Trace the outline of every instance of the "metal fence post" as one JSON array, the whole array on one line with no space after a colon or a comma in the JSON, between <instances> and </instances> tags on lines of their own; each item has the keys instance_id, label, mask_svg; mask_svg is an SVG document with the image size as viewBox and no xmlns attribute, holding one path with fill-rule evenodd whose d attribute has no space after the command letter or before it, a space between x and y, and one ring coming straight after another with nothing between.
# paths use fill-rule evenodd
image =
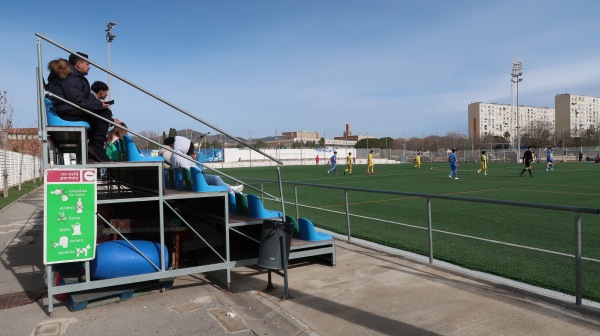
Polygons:
<instances>
[{"instance_id":1,"label":"metal fence post","mask_svg":"<svg viewBox=\"0 0 600 336\"><path fill-rule=\"evenodd\" d=\"M298 198L297 189L297 185L294 185L294 191L295 201L296 215L296 219L300 218L299 217L299 211Z\"/></svg>"},{"instance_id":2,"label":"metal fence post","mask_svg":"<svg viewBox=\"0 0 600 336\"><path fill-rule=\"evenodd\" d=\"M429 254L429 263L432 264L433 262L433 247L432 226L431 205L431 199L432 198L428 197L426 198L427 204L427 212L428 230L428 234Z\"/></svg>"},{"instance_id":3,"label":"metal fence post","mask_svg":"<svg viewBox=\"0 0 600 336\"><path fill-rule=\"evenodd\" d=\"M348 196L348 192L349 191L345 190L345 201L346 215L347 227L347 231L348 241L351 241L351 231L350 218L349 205Z\"/></svg>"},{"instance_id":4,"label":"metal fence post","mask_svg":"<svg viewBox=\"0 0 600 336\"><path fill-rule=\"evenodd\" d=\"M261 201L264 205L264 182L261 182L260 185L261 197Z\"/></svg>"},{"instance_id":5,"label":"metal fence post","mask_svg":"<svg viewBox=\"0 0 600 336\"><path fill-rule=\"evenodd\" d=\"M582 305L582 281L581 258L581 213L576 211L575 216L575 220L576 248L575 257L576 265L575 263L576 273L576 305Z\"/></svg>"}]
</instances>

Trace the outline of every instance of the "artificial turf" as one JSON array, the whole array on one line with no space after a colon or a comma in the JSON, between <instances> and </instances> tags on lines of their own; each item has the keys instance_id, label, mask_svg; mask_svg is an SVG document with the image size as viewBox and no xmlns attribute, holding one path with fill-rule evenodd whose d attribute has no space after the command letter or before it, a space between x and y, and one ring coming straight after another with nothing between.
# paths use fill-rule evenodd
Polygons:
<instances>
[{"instance_id":1,"label":"artificial turf","mask_svg":"<svg viewBox=\"0 0 600 336\"><path fill-rule=\"evenodd\" d=\"M286 213L296 217L294 201L297 194L299 206L299 217L309 218L315 225L344 235L348 233L345 211L345 191L311 186L293 186L293 182L332 186L394 191L484 199L504 200L553 205L562 205L598 209L600 205L600 163L556 163L554 171L546 172L544 163L533 164L533 178L526 173L522 177L518 176L523 166L516 163L490 163L487 176L475 174L479 166L475 163L461 163L459 167L459 180L448 179L449 167L445 164L422 164L420 170L414 170L412 164L375 165L375 175L366 174L366 165L354 165L353 175L343 175L344 165L339 166L337 175L327 174L328 165L284 166L280 167L286 204ZM434 259L450 262L464 267L575 295L575 214L571 212L532 208L435 199L431 199ZM348 191L351 231L352 236L428 256L427 209L426 198L410 196ZM600 303L600 214L582 214L582 263L583 297ZM254 179L277 180L275 167L251 168L225 169L226 173L260 189L260 184ZM266 192L279 196L278 184L265 182L262 186ZM276 210L278 203L268 202L266 206ZM244 192L259 194L249 188Z\"/></svg>"}]
</instances>

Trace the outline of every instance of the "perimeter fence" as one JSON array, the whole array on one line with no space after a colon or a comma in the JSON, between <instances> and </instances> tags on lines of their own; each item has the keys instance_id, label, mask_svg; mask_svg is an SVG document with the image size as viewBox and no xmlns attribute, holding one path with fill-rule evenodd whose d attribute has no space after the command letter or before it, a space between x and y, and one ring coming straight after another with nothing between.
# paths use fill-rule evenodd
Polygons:
<instances>
[{"instance_id":1,"label":"perimeter fence","mask_svg":"<svg viewBox=\"0 0 600 336\"><path fill-rule=\"evenodd\" d=\"M600 214L600 209L499 200L471 198L430 194L334 186L284 181L284 192L287 205L294 207L287 214L310 219L317 226L346 236L348 241L358 238L427 256L431 265L438 260L452 263L470 269L500 276L574 296L575 304L582 305L583 299L600 302L600 255L582 256L582 239L586 238L586 251L590 251L595 234L588 229L587 236L582 238L582 215L588 216ZM278 181L248 178L249 183L260 185L261 190L275 188ZM318 205L315 195L319 194L322 198L326 192L329 206ZM553 218L552 222L544 226L545 218Z\"/></svg>"},{"instance_id":2,"label":"perimeter fence","mask_svg":"<svg viewBox=\"0 0 600 336\"><path fill-rule=\"evenodd\" d=\"M4 188L4 177L7 173L7 184L9 188L16 186L20 183L33 180L41 177L41 171L42 167L40 158L30 155L10 151L0 150L0 189Z\"/></svg>"}]
</instances>

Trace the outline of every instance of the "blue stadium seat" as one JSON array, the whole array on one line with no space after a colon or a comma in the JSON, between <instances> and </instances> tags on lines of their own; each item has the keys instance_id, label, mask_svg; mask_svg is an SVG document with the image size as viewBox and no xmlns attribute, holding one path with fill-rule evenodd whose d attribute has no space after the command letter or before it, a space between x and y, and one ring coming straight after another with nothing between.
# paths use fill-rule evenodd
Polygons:
<instances>
[{"instance_id":1,"label":"blue stadium seat","mask_svg":"<svg viewBox=\"0 0 600 336\"><path fill-rule=\"evenodd\" d=\"M47 118L47 126L72 127L86 127L88 130L90 127L89 123L85 121L67 121L60 118L56 112L52 109L53 105L52 101L45 97L46 114Z\"/></svg>"},{"instance_id":2,"label":"blue stadium seat","mask_svg":"<svg viewBox=\"0 0 600 336\"><path fill-rule=\"evenodd\" d=\"M311 221L305 218L298 218L299 229L300 233L300 239L308 241L316 241L329 240L334 239L332 235L317 231Z\"/></svg>"},{"instance_id":3,"label":"blue stadium seat","mask_svg":"<svg viewBox=\"0 0 600 336\"><path fill-rule=\"evenodd\" d=\"M125 155L125 161L132 162L164 162L164 158L161 156L150 157L141 154L132 139L127 135L125 135L122 140L124 141Z\"/></svg>"},{"instance_id":4,"label":"blue stadium seat","mask_svg":"<svg viewBox=\"0 0 600 336\"><path fill-rule=\"evenodd\" d=\"M247 194L248 204L248 208L249 216L255 218L262 218L260 219L269 218L282 217L282 213L277 211L265 209L262 202L258 196L251 194Z\"/></svg>"},{"instance_id":5,"label":"blue stadium seat","mask_svg":"<svg viewBox=\"0 0 600 336\"><path fill-rule=\"evenodd\" d=\"M201 170L195 167L191 167L190 170L191 174L192 186L192 191L199 192L216 192L229 191L229 186L222 186L208 185Z\"/></svg>"},{"instance_id":6,"label":"blue stadium seat","mask_svg":"<svg viewBox=\"0 0 600 336\"><path fill-rule=\"evenodd\" d=\"M233 192L229 192L228 195L229 209L229 213L231 214L235 214L237 213L236 200L235 194Z\"/></svg>"}]
</instances>

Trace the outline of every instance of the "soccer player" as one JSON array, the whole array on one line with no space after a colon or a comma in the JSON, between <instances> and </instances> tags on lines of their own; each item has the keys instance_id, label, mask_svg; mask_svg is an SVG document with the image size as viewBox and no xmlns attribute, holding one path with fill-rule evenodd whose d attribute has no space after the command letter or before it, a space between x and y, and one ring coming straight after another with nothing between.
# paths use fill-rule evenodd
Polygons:
<instances>
[{"instance_id":1,"label":"soccer player","mask_svg":"<svg viewBox=\"0 0 600 336\"><path fill-rule=\"evenodd\" d=\"M347 171L348 172L350 176L352 173L352 169L353 159L352 154L353 153L349 152L347 157L346 160L346 168L344 172L344 174L345 176Z\"/></svg>"},{"instance_id":2,"label":"soccer player","mask_svg":"<svg viewBox=\"0 0 600 336\"><path fill-rule=\"evenodd\" d=\"M371 150L368 156L368 161L367 174L374 174L373 154L373 150Z\"/></svg>"},{"instance_id":3,"label":"soccer player","mask_svg":"<svg viewBox=\"0 0 600 336\"><path fill-rule=\"evenodd\" d=\"M451 172L450 170L449 178L454 179L459 179L457 176L458 165L458 160L456 152L457 151L456 149L452 149L452 151L448 159L450 166Z\"/></svg>"},{"instance_id":4,"label":"soccer player","mask_svg":"<svg viewBox=\"0 0 600 336\"><path fill-rule=\"evenodd\" d=\"M531 169L531 163L533 159L533 152L531 151L532 147L528 146L526 151L525 151L523 156L522 161L525 166L524 170L519 174L522 178L525 171L529 171L529 176L533 177Z\"/></svg>"},{"instance_id":5,"label":"soccer player","mask_svg":"<svg viewBox=\"0 0 600 336\"><path fill-rule=\"evenodd\" d=\"M419 152L418 151L417 155L414 160L415 165L413 169L418 169L416 168L420 169L421 163L421 153Z\"/></svg>"},{"instance_id":6,"label":"soccer player","mask_svg":"<svg viewBox=\"0 0 600 336\"><path fill-rule=\"evenodd\" d=\"M337 165L337 151L334 151L334 155L330 157L330 162L332 166L327 172L328 174L332 172L332 170L334 174L337 174L337 169L336 171Z\"/></svg>"},{"instance_id":7,"label":"soccer player","mask_svg":"<svg viewBox=\"0 0 600 336\"><path fill-rule=\"evenodd\" d=\"M553 167L554 165L553 149L550 145L546 151L546 171L550 171L548 170L554 171Z\"/></svg>"},{"instance_id":8,"label":"soccer player","mask_svg":"<svg viewBox=\"0 0 600 336\"><path fill-rule=\"evenodd\" d=\"M483 171L485 176L486 174L487 176L487 160L486 151L481 151L480 164L480 168L477 172L478 176L482 170Z\"/></svg>"}]
</instances>

